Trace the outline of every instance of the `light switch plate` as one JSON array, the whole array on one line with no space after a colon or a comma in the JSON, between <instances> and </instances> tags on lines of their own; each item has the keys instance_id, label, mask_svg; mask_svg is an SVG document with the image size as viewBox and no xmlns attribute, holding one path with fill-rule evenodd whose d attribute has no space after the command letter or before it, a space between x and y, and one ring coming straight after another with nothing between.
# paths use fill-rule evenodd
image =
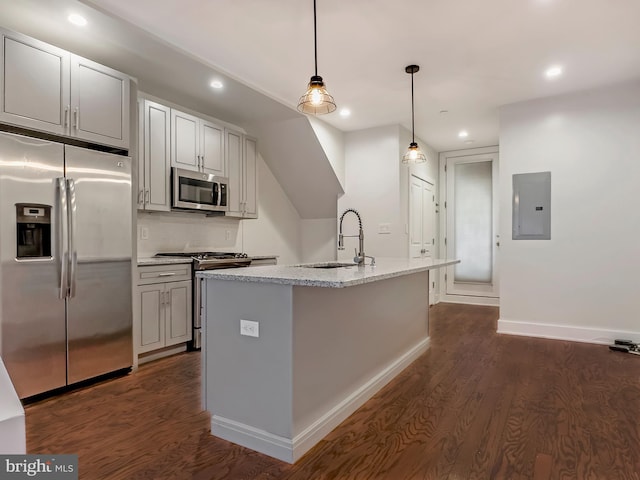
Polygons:
<instances>
[{"instance_id":1,"label":"light switch plate","mask_svg":"<svg viewBox=\"0 0 640 480\"><path fill-rule=\"evenodd\" d=\"M379 224L378 233L381 234L390 234L391 232L391 224L389 223L381 223Z\"/></svg>"}]
</instances>

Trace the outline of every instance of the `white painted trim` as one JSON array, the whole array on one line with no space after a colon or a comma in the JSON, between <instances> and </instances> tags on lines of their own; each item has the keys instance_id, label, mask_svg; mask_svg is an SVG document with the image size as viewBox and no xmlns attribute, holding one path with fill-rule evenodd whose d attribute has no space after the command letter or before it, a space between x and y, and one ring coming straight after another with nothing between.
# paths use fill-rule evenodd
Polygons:
<instances>
[{"instance_id":1,"label":"white painted trim","mask_svg":"<svg viewBox=\"0 0 640 480\"><path fill-rule=\"evenodd\" d=\"M431 338L425 338L382 370L376 375L349 395L291 440L248 425L215 415L211 418L211 433L216 436L292 464L300 458L330 432L347 418L429 348Z\"/></svg>"},{"instance_id":2,"label":"white painted trim","mask_svg":"<svg viewBox=\"0 0 640 480\"><path fill-rule=\"evenodd\" d=\"M615 339L628 339L638 341L640 338L640 331L635 332L619 330L612 330L597 328L539 323L506 320L499 318L498 323L497 333L503 334L532 337L598 344L612 344Z\"/></svg>"},{"instance_id":3,"label":"white painted trim","mask_svg":"<svg viewBox=\"0 0 640 480\"><path fill-rule=\"evenodd\" d=\"M484 154L499 153L499 145L493 145L495 146L480 147L464 149L443 151L438 154L440 159L454 158L462 156L466 156Z\"/></svg>"},{"instance_id":4,"label":"white painted trim","mask_svg":"<svg viewBox=\"0 0 640 480\"><path fill-rule=\"evenodd\" d=\"M178 353L185 352L187 349L186 343L182 343L175 346L166 347L161 349L138 355L138 364L141 365L162 358L177 354Z\"/></svg>"},{"instance_id":5,"label":"white painted trim","mask_svg":"<svg viewBox=\"0 0 640 480\"><path fill-rule=\"evenodd\" d=\"M500 306L500 299L497 297L469 296L459 295L441 294L440 301L444 303L452 303L472 305L489 306Z\"/></svg>"},{"instance_id":6,"label":"white painted trim","mask_svg":"<svg viewBox=\"0 0 640 480\"><path fill-rule=\"evenodd\" d=\"M348 396L303 431L293 438L293 460L297 460L304 454L372 397L389 382L427 350L430 344L430 338L427 337L394 361L367 382L354 391Z\"/></svg>"},{"instance_id":7,"label":"white painted trim","mask_svg":"<svg viewBox=\"0 0 640 480\"><path fill-rule=\"evenodd\" d=\"M261 430L248 425L215 415L213 415L211 421L211 433L216 436L223 439L246 447L288 463L294 463L293 447L293 443L290 439Z\"/></svg>"}]
</instances>

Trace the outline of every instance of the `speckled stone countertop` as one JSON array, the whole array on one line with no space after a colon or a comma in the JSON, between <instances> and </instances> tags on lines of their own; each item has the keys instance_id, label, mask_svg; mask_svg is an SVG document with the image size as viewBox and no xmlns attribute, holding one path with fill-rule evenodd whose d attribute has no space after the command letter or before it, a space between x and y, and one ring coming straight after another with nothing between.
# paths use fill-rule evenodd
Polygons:
<instances>
[{"instance_id":1,"label":"speckled stone countertop","mask_svg":"<svg viewBox=\"0 0 640 480\"><path fill-rule=\"evenodd\" d=\"M137 259L138 266L168 265L171 264L192 264L192 258L178 257L142 257Z\"/></svg>"},{"instance_id":2,"label":"speckled stone countertop","mask_svg":"<svg viewBox=\"0 0 640 480\"><path fill-rule=\"evenodd\" d=\"M338 288L342 288L440 268L458 263L460 260L450 259L433 259L429 258L421 259L377 258L375 266L368 265L360 266L355 265L338 268L311 268L315 266L333 264L342 262L326 262L309 264L289 265L258 266L254 268L239 268L219 270L213 270L197 272L197 276L204 278L278 284Z\"/></svg>"},{"instance_id":3,"label":"speckled stone countertop","mask_svg":"<svg viewBox=\"0 0 640 480\"><path fill-rule=\"evenodd\" d=\"M138 266L168 265L169 264L188 264L192 263L192 259L183 257L141 257L137 259ZM250 258L257 260L277 258L277 255L255 255Z\"/></svg>"}]
</instances>

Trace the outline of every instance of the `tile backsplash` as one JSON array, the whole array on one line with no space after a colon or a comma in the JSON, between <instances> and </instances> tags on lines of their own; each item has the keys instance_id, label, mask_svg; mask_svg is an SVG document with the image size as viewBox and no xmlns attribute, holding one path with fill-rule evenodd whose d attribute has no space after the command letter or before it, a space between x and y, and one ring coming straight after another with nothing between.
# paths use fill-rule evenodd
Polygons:
<instances>
[{"instance_id":1,"label":"tile backsplash","mask_svg":"<svg viewBox=\"0 0 640 480\"><path fill-rule=\"evenodd\" d=\"M156 213L138 212L137 223L137 233L138 257L148 257L160 252L197 251L242 251L242 224L240 220L226 217L210 217L197 213Z\"/></svg>"}]
</instances>

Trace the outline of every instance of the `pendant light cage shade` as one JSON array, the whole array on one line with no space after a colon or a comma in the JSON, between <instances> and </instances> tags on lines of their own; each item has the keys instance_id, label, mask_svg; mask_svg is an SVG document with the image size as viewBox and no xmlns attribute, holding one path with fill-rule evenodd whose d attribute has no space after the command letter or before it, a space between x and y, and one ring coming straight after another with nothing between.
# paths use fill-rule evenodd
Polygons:
<instances>
[{"instance_id":1,"label":"pendant light cage shade","mask_svg":"<svg viewBox=\"0 0 640 480\"><path fill-rule=\"evenodd\" d=\"M324 83L322 77L314 75L309 82L307 90L300 98L297 108L300 112L307 114L312 114L317 115L330 113L336 110L337 107L333 98L327 91Z\"/></svg>"},{"instance_id":2,"label":"pendant light cage shade","mask_svg":"<svg viewBox=\"0 0 640 480\"><path fill-rule=\"evenodd\" d=\"M321 76L318 75L317 35L317 27L316 0L313 0L314 45L314 61L315 69L314 74L311 78L306 91L300 98L297 108L301 113L317 115L330 113L336 110L336 105L332 96L327 92L326 87Z\"/></svg>"},{"instance_id":3,"label":"pendant light cage shade","mask_svg":"<svg viewBox=\"0 0 640 480\"><path fill-rule=\"evenodd\" d=\"M408 148L406 153L402 157L402 164L413 164L426 163L427 159L424 153L420 149L416 142L411 142Z\"/></svg>"},{"instance_id":4,"label":"pendant light cage shade","mask_svg":"<svg viewBox=\"0 0 640 480\"><path fill-rule=\"evenodd\" d=\"M425 163L427 159L424 153L420 149L415 139L414 98L414 93L413 74L419 71L419 65L410 65L405 68L405 72L411 75L411 98L412 130L412 140L406 153L402 157L402 163L406 165Z\"/></svg>"}]
</instances>

